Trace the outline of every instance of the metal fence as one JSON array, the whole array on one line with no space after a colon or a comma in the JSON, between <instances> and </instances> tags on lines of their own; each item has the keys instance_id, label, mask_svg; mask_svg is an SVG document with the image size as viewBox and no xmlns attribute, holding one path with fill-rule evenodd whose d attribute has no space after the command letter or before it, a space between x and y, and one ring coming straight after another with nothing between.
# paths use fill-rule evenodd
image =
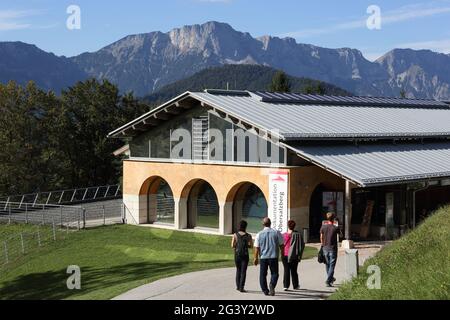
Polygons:
<instances>
[{"instance_id":1,"label":"metal fence","mask_svg":"<svg viewBox=\"0 0 450 320\"><path fill-rule=\"evenodd\" d=\"M60 226L64 226L78 229L82 228L83 216L83 208L79 206L50 205L29 203L9 202L0 201L0 222L7 223L17 223L49 225L54 223Z\"/></svg>"},{"instance_id":2,"label":"metal fence","mask_svg":"<svg viewBox=\"0 0 450 320\"><path fill-rule=\"evenodd\" d=\"M99 202L89 203L82 206L50 205L29 203L11 202L6 202L0 201L0 222L51 225L55 224L61 227L75 228L79 229L94 226L122 223L124 222L124 208L121 200L110 200Z\"/></svg>"},{"instance_id":3,"label":"metal fence","mask_svg":"<svg viewBox=\"0 0 450 320\"><path fill-rule=\"evenodd\" d=\"M99 226L101 225L120 224L125 223L125 207L121 198L116 200L112 200L92 203L86 204L82 206L83 213L82 216L84 219L82 224L83 228Z\"/></svg>"},{"instance_id":4,"label":"metal fence","mask_svg":"<svg viewBox=\"0 0 450 320\"><path fill-rule=\"evenodd\" d=\"M49 225L34 225L25 231L16 233L8 236L8 237L0 239L0 270L6 269L27 254L32 252L50 243L65 239L73 229L65 228L61 228L55 224Z\"/></svg>"},{"instance_id":5,"label":"metal fence","mask_svg":"<svg viewBox=\"0 0 450 320\"><path fill-rule=\"evenodd\" d=\"M99 201L118 198L122 196L120 190L120 185L108 185L106 186L102 186L82 188L33 193L20 195L5 196L1 196L0 200L6 203L13 202L20 203L21 205L27 203L33 205L33 206L39 204L43 205L56 204L60 205L65 204L72 204L95 201Z\"/></svg>"},{"instance_id":6,"label":"metal fence","mask_svg":"<svg viewBox=\"0 0 450 320\"><path fill-rule=\"evenodd\" d=\"M0 270L7 268L26 254L49 243L65 239L73 232L85 228L113 224L124 223L126 209L121 200L121 199L90 203L80 206L49 205L14 202L8 202L0 201L0 228L6 224L12 225L17 224L28 224L29 226L25 228L19 228L26 231L11 234L2 239L0 231Z\"/></svg>"}]
</instances>

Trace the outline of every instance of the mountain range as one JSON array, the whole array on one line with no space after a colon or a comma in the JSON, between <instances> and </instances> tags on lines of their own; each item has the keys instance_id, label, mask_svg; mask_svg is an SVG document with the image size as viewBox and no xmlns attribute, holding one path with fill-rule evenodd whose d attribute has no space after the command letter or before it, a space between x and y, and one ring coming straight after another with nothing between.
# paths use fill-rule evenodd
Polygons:
<instances>
[{"instance_id":1,"label":"mountain range","mask_svg":"<svg viewBox=\"0 0 450 320\"><path fill-rule=\"evenodd\" d=\"M48 90L53 90L57 92L73 84L77 81L87 79L88 75L69 59L64 57L59 57L51 53L46 52L33 45L28 44L21 42L0 42L0 83L6 83L11 80L13 80L20 84L25 85L28 81L33 80L40 88Z\"/></svg>"},{"instance_id":2,"label":"mountain range","mask_svg":"<svg viewBox=\"0 0 450 320\"><path fill-rule=\"evenodd\" d=\"M266 66L284 71L292 76L311 78L332 84L358 95L385 96L399 96L403 90L408 97L450 100L450 55L424 50L394 49L373 62L367 60L359 50L348 48L329 49L308 44L297 43L293 38L283 38L268 36L256 38L245 32L236 31L229 24L211 21L200 25L183 26L164 33L159 31L127 36L95 52L85 53L69 58L56 56L41 50L34 46L18 42L0 42L0 81L16 80L20 83L26 80L33 80L43 88L57 90L71 84L75 80L82 80L88 77L105 78L118 85L121 91L132 91L139 96L148 95L167 85L190 76L207 68L231 64L249 64Z\"/></svg>"}]
</instances>

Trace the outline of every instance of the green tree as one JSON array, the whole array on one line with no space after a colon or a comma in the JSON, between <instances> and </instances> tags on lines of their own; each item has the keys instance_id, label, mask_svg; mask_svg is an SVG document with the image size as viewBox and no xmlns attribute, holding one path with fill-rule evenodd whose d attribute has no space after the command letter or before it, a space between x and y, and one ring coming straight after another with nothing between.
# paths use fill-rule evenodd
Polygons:
<instances>
[{"instance_id":1,"label":"green tree","mask_svg":"<svg viewBox=\"0 0 450 320\"><path fill-rule=\"evenodd\" d=\"M327 90L324 84L320 82L316 83L317 84L310 82L307 84L306 84L302 91L302 93L309 94L316 94L323 95L327 93Z\"/></svg>"},{"instance_id":2,"label":"green tree","mask_svg":"<svg viewBox=\"0 0 450 320\"><path fill-rule=\"evenodd\" d=\"M62 117L58 135L59 139L59 149L63 154L71 185L75 187L117 183L120 173L114 164L116 160L112 152L123 144L120 140L107 138L107 134L115 128L135 117L138 112L138 103L130 93L121 98L117 86L105 80L101 82L91 79L84 82L79 82L61 94L62 105Z\"/></svg>"},{"instance_id":3,"label":"green tree","mask_svg":"<svg viewBox=\"0 0 450 320\"><path fill-rule=\"evenodd\" d=\"M269 91L274 92L290 92L291 90L291 84L288 76L282 71L277 71L273 77L272 82L269 88Z\"/></svg>"},{"instance_id":4,"label":"green tree","mask_svg":"<svg viewBox=\"0 0 450 320\"><path fill-rule=\"evenodd\" d=\"M75 187L92 186L101 184L118 183L121 175L121 162L111 153L124 143L120 140L106 138L109 132L149 110L148 106L141 103L131 93L120 95L116 86L107 81L88 80L77 84L66 90L58 97L52 92L46 92L39 89L31 81L25 88L13 82L0 86L0 144L2 148L0 155L0 195L8 195Z\"/></svg>"},{"instance_id":5,"label":"green tree","mask_svg":"<svg viewBox=\"0 0 450 320\"><path fill-rule=\"evenodd\" d=\"M53 155L49 128L53 127L50 118L51 109L58 105L57 99L53 92L45 92L37 88L32 81L26 87L22 87L10 81L7 85L0 85L0 144L2 148L0 155L0 194L11 194L32 192L46 189L57 181L53 170L56 160Z\"/></svg>"},{"instance_id":6,"label":"green tree","mask_svg":"<svg viewBox=\"0 0 450 320\"><path fill-rule=\"evenodd\" d=\"M405 89L403 87L400 91L400 98L405 98L407 97L407 93Z\"/></svg>"}]
</instances>

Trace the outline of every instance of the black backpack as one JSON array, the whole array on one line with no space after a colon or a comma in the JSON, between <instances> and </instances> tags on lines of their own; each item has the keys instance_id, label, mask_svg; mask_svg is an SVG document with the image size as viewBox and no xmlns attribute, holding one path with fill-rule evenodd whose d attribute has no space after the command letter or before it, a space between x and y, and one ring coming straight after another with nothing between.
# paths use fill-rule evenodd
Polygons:
<instances>
[{"instance_id":1,"label":"black backpack","mask_svg":"<svg viewBox=\"0 0 450 320\"><path fill-rule=\"evenodd\" d=\"M248 257L248 243L249 239L248 238L248 234L242 235L237 232L236 235L236 246L235 253L237 257L244 258Z\"/></svg>"}]
</instances>

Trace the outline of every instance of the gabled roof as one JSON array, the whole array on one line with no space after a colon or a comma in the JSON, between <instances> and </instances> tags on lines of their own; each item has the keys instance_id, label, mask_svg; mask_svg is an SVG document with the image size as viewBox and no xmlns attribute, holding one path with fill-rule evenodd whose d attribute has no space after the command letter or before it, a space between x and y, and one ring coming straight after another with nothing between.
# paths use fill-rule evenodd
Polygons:
<instances>
[{"instance_id":1,"label":"gabled roof","mask_svg":"<svg viewBox=\"0 0 450 320\"><path fill-rule=\"evenodd\" d=\"M282 140L335 139L366 139L450 137L450 106L445 103L433 100L385 98L361 97L347 97L239 91L210 90L203 92L186 92L110 133L110 137L132 136L164 121L186 109L201 105L209 109L213 109L236 120L247 126L268 132L272 132Z\"/></svg>"},{"instance_id":2,"label":"gabled roof","mask_svg":"<svg viewBox=\"0 0 450 320\"><path fill-rule=\"evenodd\" d=\"M342 97L239 91L207 90L203 92L186 92L110 133L109 137L124 137L136 135L153 127L188 109L198 106L213 110L219 115L247 128L251 128L278 136L282 144L304 159L357 184L364 187L450 177L450 106L442 102L431 100L361 97ZM430 138L437 138L424 144L408 141L397 144L387 143L384 139L393 139ZM349 144L347 140L368 140L363 144ZM319 140L323 143L313 143L305 140ZM341 141L324 141L332 139Z\"/></svg>"}]
</instances>

